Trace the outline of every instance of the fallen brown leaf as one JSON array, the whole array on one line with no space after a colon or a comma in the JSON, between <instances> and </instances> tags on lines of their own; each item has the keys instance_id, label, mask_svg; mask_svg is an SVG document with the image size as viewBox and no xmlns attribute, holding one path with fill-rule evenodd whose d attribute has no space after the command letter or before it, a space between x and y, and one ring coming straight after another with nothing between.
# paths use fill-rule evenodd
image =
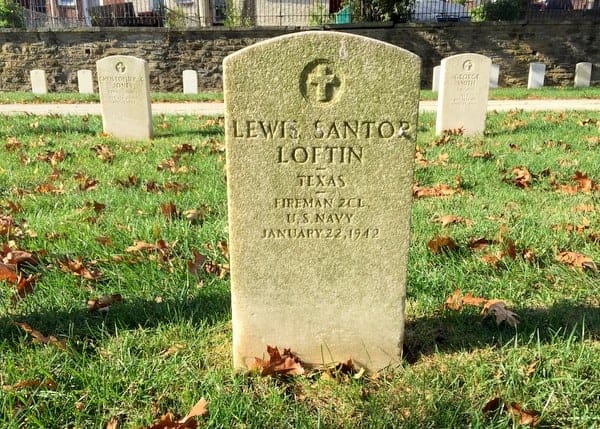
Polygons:
<instances>
[{"instance_id":1,"label":"fallen brown leaf","mask_svg":"<svg viewBox=\"0 0 600 429\"><path fill-rule=\"evenodd\" d=\"M88 310L91 312L102 310L106 311L112 305L116 303L123 302L123 298L121 294L114 294L110 295L105 295L98 298L92 299L87 301Z\"/></svg>"},{"instance_id":2,"label":"fallen brown leaf","mask_svg":"<svg viewBox=\"0 0 600 429\"><path fill-rule=\"evenodd\" d=\"M499 325L503 322L505 322L515 329L519 322L517 314L505 308L506 305L502 300L492 299L485 302L482 312L485 318L486 317L493 314L496 320L496 324Z\"/></svg>"},{"instance_id":3,"label":"fallen brown leaf","mask_svg":"<svg viewBox=\"0 0 600 429\"><path fill-rule=\"evenodd\" d=\"M597 272L598 268L592 258L576 252L563 251L558 254L556 258L558 261L562 263L578 269L581 271L588 269Z\"/></svg>"},{"instance_id":4,"label":"fallen brown leaf","mask_svg":"<svg viewBox=\"0 0 600 429\"><path fill-rule=\"evenodd\" d=\"M445 236L437 236L430 240L427 245L430 250L433 254L438 254L444 252L450 252L455 251L459 249L459 247L455 241L451 237Z\"/></svg>"},{"instance_id":5,"label":"fallen brown leaf","mask_svg":"<svg viewBox=\"0 0 600 429\"><path fill-rule=\"evenodd\" d=\"M267 348L267 352L269 356L269 360L264 360L256 357L251 369L259 369L262 376L269 376L276 375L283 376L304 374L305 370L302 366L300 359L289 349L284 349L283 354L280 353L277 347L272 347L268 345Z\"/></svg>"},{"instance_id":6,"label":"fallen brown leaf","mask_svg":"<svg viewBox=\"0 0 600 429\"><path fill-rule=\"evenodd\" d=\"M508 407L508 411L516 418L518 418L518 425L526 425L531 427L539 425L540 420L540 412L533 410L527 410L522 408L521 405L515 402L511 402L511 403Z\"/></svg>"},{"instance_id":7,"label":"fallen brown leaf","mask_svg":"<svg viewBox=\"0 0 600 429\"><path fill-rule=\"evenodd\" d=\"M40 331L33 329L29 324L20 322L15 322L16 325L32 336L34 342L45 344L49 344L57 347L61 349L66 349L66 340L59 340L53 336L47 336L43 335Z\"/></svg>"}]
</instances>

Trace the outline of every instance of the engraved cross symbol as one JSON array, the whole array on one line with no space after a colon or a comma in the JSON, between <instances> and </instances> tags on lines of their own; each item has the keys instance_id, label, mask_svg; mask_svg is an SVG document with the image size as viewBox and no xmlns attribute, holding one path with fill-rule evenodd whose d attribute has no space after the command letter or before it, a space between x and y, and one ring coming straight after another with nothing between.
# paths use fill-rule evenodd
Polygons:
<instances>
[{"instance_id":1,"label":"engraved cross symbol","mask_svg":"<svg viewBox=\"0 0 600 429\"><path fill-rule=\"evenodd\" d=\"M473 68L473 64L472 61L468 60L463 64L463 66L464 70L468 72Z\"/></svg>"},{"instance_id":2,"label":"engraved cross symbol","mask_svg":"<svg viewBox=\"0 0 600 429\"><path fill-rule=\"evenodd\" d=\"M317 66L315 70L309 75L308 83L312 86L316 86L316 95L318 101L329 101L333 97L332 90L339 85L339 80L335 74L330 72L326 65L321 64Z\"/></svg>"},{"instance_id":3,"label":"engraved cross symbol","mask_svg":"<svg viewBox=\"0 0 600 429\"><path fill-rule=\"evenodd\" d=\"M118 72L120 73L124 73L126 69L125 65L121 62L118 62L115 67Z\"/></svg>"}]
</instances>

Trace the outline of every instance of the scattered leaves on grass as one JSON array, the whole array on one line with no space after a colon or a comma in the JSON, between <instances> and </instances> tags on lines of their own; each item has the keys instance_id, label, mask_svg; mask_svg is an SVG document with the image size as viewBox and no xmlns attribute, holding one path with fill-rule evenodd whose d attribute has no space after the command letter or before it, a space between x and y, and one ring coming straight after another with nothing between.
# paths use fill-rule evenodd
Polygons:
<instances>
[{"instance_id":1,"label":"scattered leaves on grass","mask_svg":"<svg viewBox=\"0 0 600 429\"><path fill-rule=\"evenodd\" d=\"M110 295L104 295L98 298L92 299L87 301L88 310L91 312L100 311L100 310L104 311L108 311L108 309L112 304L123 302L123 298L121 294L114 294Z\"/></svg>"},{"instance_id":2,"label":"scattered leaves on grass","mask_svg":"<svg viewBox=\"0 0 600 429\"><path fill-rule=\"evenodd\" d=\"M112 240L110 237L104 236L96 236L95 239L96 242L104 246L108 246L112 245Z\"/></svg>"},{"instance_id":3,"label":"scattered leaves on grass","mask_svg":"<svg viewBox=\"0 0 600 429\"><path fill-rule=\"evenodd\" d=\"M250 367L251 369L260 371L260 375L265 376L280 376L299 375L304 374L305 371L299 358L289 349L284 349L283 354L280 353L277 347L272 347L268 344L267 351L269 358L265 360L255 357L254 363Z\"/></svg>"},{"instance_id":4,"label":"scattered leaves on grass","mask_svg":"<svg viewBox=\"0 0 600 429\"><path fill-rule=\"evenodd\" d=\"M64 272L73 274L74 275L90 281L96 281L102 277L102 273L97 269L92 267L96 266L96 261L91 261L86 263L79 257L75 259L66 258L58 261L60 269Z\"/></svg>"},{"instance_id":5,"label":"scattered leaves on grass","mask_svg":"<svg viewBox=\"0 0 600 429\"><path fill-rule=\"evenodd\" d=\"M568 184L559 184L553 177L550 181L551 186L555 189L555 191L571 195L574 195L580 193L589 193L593 191L600 191L600 184L596 184L593 180L589 178L587 174L579 171L576 171L574 175L571 179L575 184L566 183Z\"/></svg>"},{"instance_id":6,"label":"scattered leaves on grass","mask_svg":"<svg viewBox=\"0 0 600 429\"><path fill-rule=\"evenodd\" d=\"M481 297L476 297L469 293L463 296L460 290L456 289L452 295L448 297L444 304L445 307L451 310L460 311L466 306L472 306L482 308L481 312L485 318L491 315L495 316L497 325L500 325L503 321L515 329L519 322L517 314L507 309L505 302L497 299L489 299Z\"/></svg>"},{"instance_id":7,"label":"scattered leaves on grass","mask_svg":"<svg viewBox=\"0 0 600 429\"><path fill-rule=\"evenodd\" d=\"M477 251L482 250L486 248L491 245L497 244L496 240L491 240L484 237L479 237L475 238L469 239L468 246L469 249Z\"/></svg>"},{"instance_id":8,"label":"scattered leaves on grass","mask_svg":"<svg viewBox=\"0 0 600 429\"><path fill-rule=\"evenodd\" d=\"M27 380L23 380L13 385L3 385L2 388L3 391L16 391L26 389L35 389L44 388L48 390L55 390L57 386L56 382L51 379L40 380L32 379Z\"/></svg>"},{"instance_id":9,"label":"scattered leaves on grass","mask_svg":"<svg viewBox=\"0 0 600 429\"><path fill-rule=\"evenodd\" d=\"M472 158L479 159L489 160L494 158L494 156L491 152L487 151L483 152L478 151L474 151L471 155Z\"/></svg>"},{"instance_id":10,"label":"scattered leaves on grass","mask_svg":"<svg viewBox=\"0 0 600 429\"><path fill-rule=\"evenodd\" d=\"M159 421L152 424L148 429L196 429L198 426L197 417L202 417L208 415L208 403L205 398L201 398L184 418L178 420L173 414L169 412L160 417Z\"/></svg>"},{"instance_id":11,"label":"scattered leaves on grass","mask_svg":"<svg viewBox=\"0 0 600 429\"><path fill-rule=\"evenodd\" d=\"M453 238L446 236L437 236L430 240L427 245L430 250L433 254L448 253L459 249L458 245Z\"/></svg>"},{"instance_id":12,"label":"scattered leaves on grass","mask_svg":"<svg viewBox=\"0 0 600 429\"><path fill-rule=\"evenodd\" d=\"M532 175L526 167L515 167L511 170L512 178L504 177L503 181L511 183L520 188L525 189L529 188L532 182Z\"/></svg>"},{"instance_id":13,"label":"scattered leaves on grass","mask_svg":"<svg viewBox=\"0 0 600 429\"><path fill-rule=\"evenodd\" d=\"M486 403L482 410L484 415L488 415L499 412L507 413L515 419L519 425L523 425L531 427L537 426L540 421L540 412L533 410L529 410L523 409L521 405L515 402L508 404L500 397L495 397Z\"/></svg>"},{"instance_id":14,"label":"scattered leaves on grass","mask_svg":"<svg viewBox=\"0 0 600 429\"><path fill-rule=\"evenodd\" d=\"M519 322L517 314L507 309L506 310L506 305L503 301L495 299L491 299L486 301L483 307L482 314L486 317L490 315L494 315L496 320L496 324L499 325L503 322L507 322L506 323L515 329Z\"/></svg>"},{"instance_id":15,"label":"scattered leaves on grass","mask_svg":"<svg viewBox=\"0 0 600 429\"><path fill-rule=\"evenodd\" d=\"M54 335L47 336L43 335L40 331L33 329L29 324L20 322L15 322L15 326L16 325L32 336L34 343L39 343L47 345L52 345L58 348L62 349L66 349L66 340L58 340Z\"/></svg>"},{"instance_id":16,"label":"scattered leaves on grass","mask_svg":"<svg viewBox=\"0 0 600 429\"><path fill-rule=\"evenodd\" d=\"M474 223L472 220L464 218L463 217L449 214L450 215L436 216L431 220L441 223L442 227L445 227L452 224L464 223L465 225L470 226Z\"/></svg>"},{"instance_id":17,"label":"scattered leaves on grass","mask_svg":"<svg viewBox=\"0 0 600 429\"><path fill-rule=\"evenodd\" d=\"M597 272L598 270L597 266L591 257L579 253L567 251L562 251L555 257L558 261L569 266L576 268L580 271L587 269Z\"/></svg>"},{"instance_id":18,"label":"scattered leaves on grass","mask_svg":"<svg viewBox=\"0 0 600 429\"><path fill-rule=\"evenodd\" d=\"M196 150L192 145L186 143L181 145L180 145L175 148L174 152L176 155L187 154L193 154L197 151Z\"/></svg>"},{"instance_id":19,"label":"scattered leaves on grass","mask_svg":"<svg viewBox=\"0 0 600 429\"><path fill-rule=\"evenodd\" d=\"M416 198L435 197L451 196L461 192L461 188L459 187L453 188L448 185L444 184L436 184L431 187L421 187L416 183L413 187L413 194Z\"/></svg>"},{"instance_id":20,"label":"scattered leaves on grass","mask_svg":"<svg viewBox=\"0 0 600 429\"><path fill-rule=\"evenodd\" d=\"M197 276L199 275L199 270L203 268L207 260L206 256L205 256L194 249L192 250L193 254L193 259L187 262L188 269L191 274Z\"/></svg>"},{"instance_id":21,"label":"scattered leaves on grass","mask_svg":"<svg viewBox=\"0 0 600 429\"><path fill-rule=\"evenodd\" d=\"M55 167L59 163L64 161L66 155L63 149L57 151L47 151L43 154L38 154L36 157L37 160L49 163L51 166Z\"/></svg>"},{"instance_id":22,"label":"scattered leaves on grass","mask_svg":"<svg viewBox=\"0 0 600 429\"><path fill-rule=\"evenodd\" d=\"M117 179L116 182L119 185L124 188L128 188L137 187L139 183L139 181L138 177L134 175L130 175L125 179Z\"/></svg>"},{"instance_id":23,"label":"scattered leaves on grass","mask_svg":"<svg viewBox=\"0 0 600 429\"><path fill-rule=\"evenodd\" d=\"M95 152L97 157L102 161L105 162L111 162L114 158L115 156L108 146L104 145L98 145L91 148L91 150Z\"/></svg>"},{"instance_id":24,"label":"scattered leaves on grass","mask_svg":"<svg viewBox=\"0 0 600 429\"><path fill-rule=\"evenodd\" d=\"M529 410L525 409L519 404L515 402L511 402L508 408L508 412L516 419L518 419L518 425L526 425L531 427L539 425L540 420L540 412L533 410Z\"/></svg>"},{"instance_id":25,"label":"scattered leaves on grass","mask_svg":"<svg viewBox=\"0 0 600 429\"><path fill-rule=\"evenodd\" d=\"M176 205L172 202L168 202L170 203L165 203L161 204L160 208L161 212L166 219L168 220L172 220L177 219L181 217L181 214L176 207Z\"/></svg>"}]
</instances>

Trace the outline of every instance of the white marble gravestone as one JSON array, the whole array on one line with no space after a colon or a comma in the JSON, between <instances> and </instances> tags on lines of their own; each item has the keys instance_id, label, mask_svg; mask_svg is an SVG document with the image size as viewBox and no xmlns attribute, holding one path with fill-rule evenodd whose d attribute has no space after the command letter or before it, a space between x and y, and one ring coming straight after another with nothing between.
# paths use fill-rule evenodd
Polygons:
<instances>
[{"instance_id":1,"label":"white marble gravestone","mask_svg":"<svg viewBox=\"0 0 600 429\"><path fill-rule=\"evenodd\" d=\"M149 88L149 73L147 61L131 56L117 55L104 58L96 62L104 132L123 139L150 139L153 133L151 106Z\"/></svg>"},{"instance_id":2,"label":"white marble gravestone","mask_svg":"<svg viewBox=\"0 0 600 429\"><path fill-rule=\"evenodd\" d=\"M440 80L440 89L438 99L436 127L436 134L442 134L445 130L462 128L465 135L481 134L484 132L487 109L491 63L491 59L479 54L467 53L444 58L441 63Z\"/></svg>"},{"instance_id":3,"label":"white marble gravestone","mask_svg":"<svg viewBox=\"0 0 600 429\"><path fill-rule=\"evenodd\" d=\"M545 71L546 67L544 63L530 63L529 67L528 84L528 89L535 89L540 88L544 86Z\"/></svg>"},{"instance_id":4,"label":"white marble gravestone","mask_svg":"<svg viewBox=\"0 0 600 429\"><path fill-rule=\"evenodd\" d=\"M47 89L47 83L46 74L44 70L39 69L35 69L30 71L30 76L32 92L34 94L47 94L48 90Z\"/></svg>"},{"instance_id":5,"label":"white marble gravestone","mask_svg":"<svg viewBox=\"0 0 600 429\"><path fill-rule=\"evenodd\" d=\"M490 73L490 81L489 86L491 89L495 89L499 87L499 80L500 66L496 64L492 64L491 66Z\"/></svg>"},{"instance_id":6,"label":"white marble gravestone","mask_svg":"<svg viewBox=\"0 0 600 429\"><path fill-rule=\"evenodd\" d=\"M436 66L433 68L432 85L432 91L434 92L438 92L439 90L440 70L441 66Z\"/></svg>"},{"instance_id":7,"label":"white marble gravestone","mask_svg":"<svg viewBox=\"0 0 600 429\"><path fill-rule=\"evenodd\" d=\"M79 93L84 94L93 94L94 92L93 78L92 71L87 69L83 70L77 70L77 76Z\"/></svg>"},{"instance_id":8,"label":"white marble gravestone","mask_svg":"<svg viewBox=\"0 0 600 429\"><path fill-rule=\"evenodd\" d=\"M374 371L400 362L402 349L413 161L416 138L421 60L416 55L395 46L361 36L335 32L310 31L271 39L238 51L224 60L224 79L234 366L240 368L265 355L268 346L291 349L309 366L352 359L358 365Z\"/></svg>"},{"instance_id":9,"label":"white marble gravestone","mask_svg":"<svg viewBox=\"0 0 600 429\"><path fill-rule=\"evenodd\" d=\"M183 94L198 94L198 75L196 70L184 70L182 74L183 84Z\"/></svg>"},{"instance_id":10,"label":"white marble gravestone","mask_svg":"<svg viewBox=\"0 0 600 429\"><path fill-rule=\"evenodd\" d=\"M591 82L592 68L592 62L581 62L576 64L574 84L575 87L589 87Z\"/></svg>"}]
</instances>

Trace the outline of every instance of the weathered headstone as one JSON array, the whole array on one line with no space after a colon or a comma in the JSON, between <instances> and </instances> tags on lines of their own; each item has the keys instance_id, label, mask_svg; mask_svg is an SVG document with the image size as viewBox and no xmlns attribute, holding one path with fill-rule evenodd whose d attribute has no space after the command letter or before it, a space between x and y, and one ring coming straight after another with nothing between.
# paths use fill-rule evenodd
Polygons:
<instances>
[{"instance_id":1,"label":"weathered headstone","mask_svg":"<svg viewBox=\"0 0 600 429\"><path fill-rule=\"evenodd\" d=\"M466 53L445 58L441 61L440 82L437 111L436 130L437 135L442 134L444 130L462 128L465 135L481 134L484 132L489 90L491 59L480 54Z\"/></svg>"},{"instance_id":2,"label":"weathered headstone","mask_svg":"<svg viewBox=\"0 0 600 429\"><path fill-rule=\"evenodd\" d=\"M528 84L528 89L534 89L543 87L544 85L545 69L546 67L544 63L530 63L529 67Z\"/></svg>"},{"instance_id":3,"label":"weathered headstone","mask_svg":"<svg viewBox=\"0 0 600 429\"><path fill-rule=\"evenodd\" d=\"M47 94L47 85L46 74L44 70L39 69L35 69L30 71L30 76L32 91L32 93L37 94Z\"/></svg>"},{"instance_id":4,"label":"weathered headstone","mask_svg":"<svg viewBox=\"0 0 600 429\"><path fill-rule=\"evenodd\" d=\"M87 69L85 70L77 70L77 76L79 93L84 94L93 94L94 92L93 78L92 71Z\"/></svg>"},{"instance_id":5,"label":"weathered headstone","mask_svg":"<svg viewBox=\"0 0 600 429\"><path fill-rule=\"evenodd\" d=\"M420 60L416 55L395 46L357 35L315 31L279 37L248 47L225 58L224 77L234 364L239 368L266 354L267 345L291 349L305 362L315 365L352 358L356 364L375 370L400 361L402 347L413 162L418 113Z\"/></svg>"},{"instance_id":6,"label":"weathered headstone","mask_svg":"<svg viewBox=\"0 0 600 429\"><path fill-rule=\"evenodd\" d=\"M495 89L499 87L499 78L500 66L496 64L492 64L491 66L490 73L490 78L489 87Z\"/></svg>"},{"instance_id":7,"label":"weathered headstone","mask_svg":"<svg viewBox=\"0 0 600 429\"><path fill-rule=\"evenodd\" d=\"M436 66L433 68L432 85L432 90L433 92L437 92L439 91L440 71L441 66Z\"/></svg>"},{"instance_id":8,"label":"weathered headstone","mask_svg":"<svg viewBox=\"0 0 600 429\"><path fill-rule=\"evenodd\" d=\"M592 68L592 62L581 62L576 64L574 84L575 87L589 87L591 82Z\"/></svg>"},{"instance_id":9,"label":"weathered headstone","mask_svg":"<svg viewBox=\"0 0 600 429\"><path fill-rule=\"evenodd\" d=\"M104 58L96 62L104 132L123 139L150 139L152 135L152 119L149 89L149 73L147 61L131 56L117 55Z\"/></svg>"},{"instance_id":10,"label":"weathered headstone","mask_svg":"<svg viewBox=\"0 0 600 429\"><path fill-rule=\"evenodd\" d=\"M196 70L184 70L182 75L183 83L183 94L198 94L198 76Z\"/></svg>"}]
</instances>

